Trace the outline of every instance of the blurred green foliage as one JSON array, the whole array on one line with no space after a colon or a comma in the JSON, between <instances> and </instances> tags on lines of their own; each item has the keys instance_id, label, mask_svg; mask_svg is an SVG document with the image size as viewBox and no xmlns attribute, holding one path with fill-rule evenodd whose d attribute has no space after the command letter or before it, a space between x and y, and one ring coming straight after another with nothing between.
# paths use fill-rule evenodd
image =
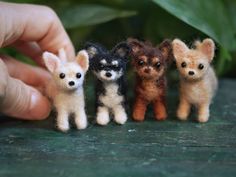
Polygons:
<instances>
[{"instance_id":1,"label":"blurred green foliage","mask_svg":"<svg viewBox=\"0 0 236 177\"><path fill-rule=\"evenodd\" d=\"M235 0L151 0L82 0L78 1L74 0L57 1L49 0L14 0L10 2L41 4L49 6L55 10L59 16L68 32L77 50L82 46L85 41L95 41L103 44L108 47L112 47L116 43L129 37L135 37L142 39L149 40L156 44L160 43L165 38L172 39L178 37L190 44L196 39L202 39L208 36L214 39L217 43L217 47L215 65L218 74L222 76L231 76L236 77L236 71L234 71L236 64L236 4Z\"/></svg>"}]
</instances>

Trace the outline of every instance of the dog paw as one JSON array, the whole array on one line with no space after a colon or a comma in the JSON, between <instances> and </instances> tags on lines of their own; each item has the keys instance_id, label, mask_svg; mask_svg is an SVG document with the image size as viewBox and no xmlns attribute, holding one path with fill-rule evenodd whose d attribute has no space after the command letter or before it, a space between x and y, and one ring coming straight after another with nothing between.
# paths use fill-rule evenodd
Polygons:
<instances>
[{"instance_id":1,"label":"dog paw","mask_svg":"<svg viewBox=\"0 0 236 177\"><path fill-rule=\"evenodd\" d=\"M187 117L183 116L177 115L177 118L182 121L186 121L187 119Z\"/></svg>"},{"instance_id":2,"label":"dog paw","mask_svg":"<svg viewBox=\"0 0 236 177\"><path fill-rule=\"evenodd\" d=\"M138 116L133 116L133 120L140 122L144 121L144 117Z\"/></svg>"},{"instance_id":3,"label":"dog paw","mask_svg":"<svg viewBox=\"0 0 236 177\"><path fill-rule=\"evenodd\" d=\"M120 118L115 118L115 122L118 124L119 124L123 125L127 120L127 116L125 115L123 116L118 117Z\"/></svg>"},{"instance_id":4,"label":"dog paw","mask_svg":"<svg viewBox=\"0 0 236 177\"><path fill-rule=\"evenodd\" d=\"M198 120L199 123L204 123L208 121L208 117L199 117Z\"/></svg>"},{"instance_id":5,"label":"dog paw","mask_svg":"<svg viewBox=\"0 0 236 177\"><path fill-rule=\"evenodd\" d=\"M77 129L81 130L87 128L88 122L87 124L87 120L83 120L85 121L80 121L76 123L76 125Z\"/></svg>"},{"instance_id":6,"label":"dog paw","mask_svg":"<svg viewBox=\"0 0 236 177\"><path fill-rule=\"evenodd\" d=\"M177 114L177 118L182 121L186 121L188 117L188 114L184 112L180 111L178 111Z\"/></svg>"},{"instance_id":7,"label":"dog paw","mask_svg":"<svg viewBox=\"0 0 236 177\"><path fill-rule=\"evenodd\" d=\"M109 117L97 117L96 122L98 123L96 124L102 125L103 125L103 126L108 124L109 122Z\"/></svg>"},{"instance_id":8,"label":"dog paw","mask_svg":"<svg viewBox=\"0 0 236 177\"><path fill-rule=\"evenodd\" d=\"M68 132L69 128L69 126L61 125L57 125L57 129L60 131L65 133Z\"/></svg>"},{"instance_id":9,"label":"dog paw","mask_svg":"<svg viewBox=\"0 0 236 177\"><path fill-rule=\"evenodd\" d=\"M143 113L141 114L134 111L133 114L133 120L140 122L144 121L145 118Z\"/></svg>"},{"instance_id":10,"label":"dog paw","mask_svg":"<svg viewBox=\"0 0 236 177\"><path fill-rule=\"evenodd\" d=\"M166 120L167 116L165 115L161 116L156 117L156 120L161 121L162 121Z\"/></svg>"},{"instance_id":11,"label":"dog paw","mask_svg":"<svg viewBox=\"0 0 236 177\"><path fill-rule=\"evenodd\" d=\"M163 121L167 118L167 114L166 111L161 111L163 112L155 112L155 119L159 121Z\"/></svg>"},{"instance_id":12,"label":"dog paw","mask_svg":"<svg viewBox=\"0 0 236 177\"><path fill-rule=\"evenodd\" d=\"M118 124L122 125L123 124L127 121L127 115L124 109L122 108L119 109L118 107L116 110L115 108L114 115L114 121Z\"/></svg>"}]
</instances>

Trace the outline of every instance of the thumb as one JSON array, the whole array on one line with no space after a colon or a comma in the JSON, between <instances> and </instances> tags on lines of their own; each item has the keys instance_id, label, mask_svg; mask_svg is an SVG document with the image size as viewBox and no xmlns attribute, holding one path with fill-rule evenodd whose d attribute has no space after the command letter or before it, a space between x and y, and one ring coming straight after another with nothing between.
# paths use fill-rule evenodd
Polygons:
<instances>
[{"instance_id":1,"label":"thumb","mask_svg":"<svg viewBox=\"0 0 236 177\"><path fill-rule=\"evenodd\" d=\"M42 95L39 91L34 88L27 85L21 81L17 79L13 78L9 76L5 92L5 95L2 101L0 109L5 114L14 117L29 120L39 120L44 119L49 115L50 111L50 104L47 98Z\"/></svg>"}]
</instances>

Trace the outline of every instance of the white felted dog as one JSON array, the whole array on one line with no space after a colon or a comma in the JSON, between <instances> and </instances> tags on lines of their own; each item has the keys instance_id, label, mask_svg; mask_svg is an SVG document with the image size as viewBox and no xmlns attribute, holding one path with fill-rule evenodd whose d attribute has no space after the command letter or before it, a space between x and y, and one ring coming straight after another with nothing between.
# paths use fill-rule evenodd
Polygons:
<instances>
[{"instance_id":1,"label":"white felted dog","mask_svg":"<svg viewBox=\"0 0 236 177\"><path fill-rule=\"evenodd\" d=\"M84 98L83 85L84 77L89 66L89 58L87 52L83 50L79 52L74 60L69 62L66 61L66 57L64 49L59 50L59 56L54 55L53 53L47 52L43 52L43 58L46 66L48 70L52 73L54 84L56 86L55 95L52 99L53 99L53 103L57 111L57 128L65 133L69 128L69 117L73 114L75 118L75 123L78 129L85 129L87 126L87 119L85 111L85 105Z\"/></svg>"}]
</instances>

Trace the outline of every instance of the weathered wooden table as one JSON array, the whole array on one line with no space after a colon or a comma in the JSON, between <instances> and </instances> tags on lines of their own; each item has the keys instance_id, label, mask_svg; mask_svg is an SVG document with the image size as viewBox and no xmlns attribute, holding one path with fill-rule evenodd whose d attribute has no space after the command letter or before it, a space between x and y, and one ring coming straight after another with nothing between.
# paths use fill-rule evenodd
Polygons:
<instances>
[{"instance_id":1,"label":"weathered wooden table","mask_svg":"<svg viewBox=\"0 0 236 177\"><path fill-rule=\"evenodd\" d=\"M182 176L190 177L193 176L200 177L221 176L225 177L229 176L236 177L236 81L230 80L221 81L218 93L211 108L211 117L209 122L205 124L196 123L193 115L188 122L177 121L175 117L175 111L177 104L178 96L176 91L170 91L168 100L169 104L169 120L162 122L158 122L153 119L151 111L148 113L147 118L144 123L136 123L131 120L123 126L118 126L114 122L105 127L96 126L92 118L94 114L90 114L93 110L91 105L88 111L90 115L90 125L86 130L78 131L74 129L66 134L55 131L52 118L44 121L22 121L0 117L0 177L14 176L19 177L37 177L41 176L45 177L62 176L74 177L83 176L93 177L116 176L133 176L137 177L142 176L171 176L175 177Z\"/></svg>"}]
</instances>

